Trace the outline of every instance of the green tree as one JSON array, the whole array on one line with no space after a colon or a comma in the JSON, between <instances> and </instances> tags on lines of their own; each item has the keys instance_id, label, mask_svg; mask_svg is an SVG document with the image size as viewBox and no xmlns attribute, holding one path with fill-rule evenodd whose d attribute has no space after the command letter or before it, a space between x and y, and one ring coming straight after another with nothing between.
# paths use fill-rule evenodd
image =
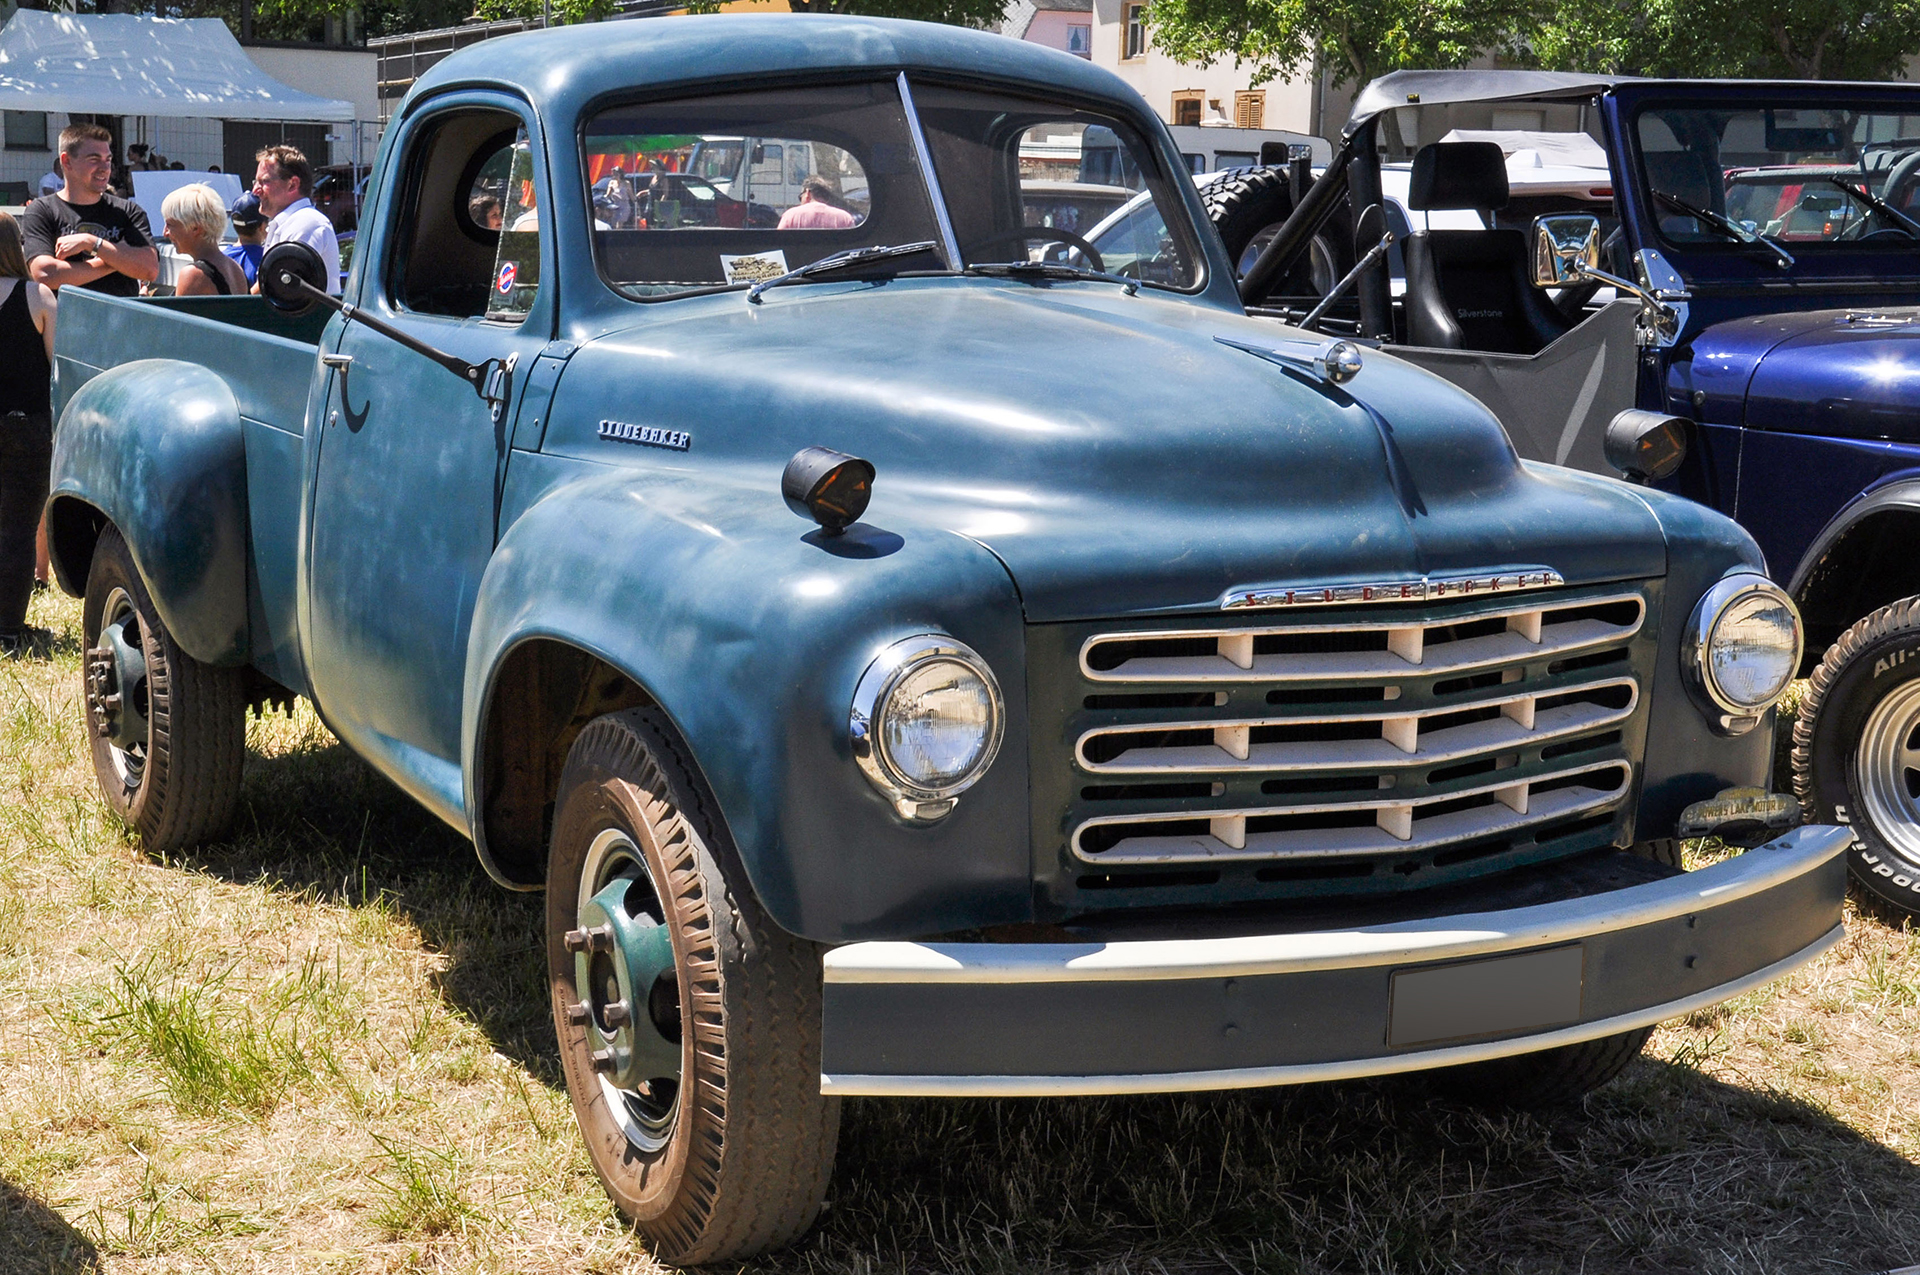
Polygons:
<instances>
[{"instance_id":1,"label":"green tree","mask_svg":"<svg viewBox=\"0 0 1920 1275\"><path fill-rule=\"evenodd\" d=\"M1903 75L1906 55L1920 46L1920 0L1823 0L1818 4L1777 0L1559 0L1527 34L1527 43L1541 66L1556 69L1663 76L1729 76L1796 79L1884 79Z\"/></svg>"},{"instance_id":2,"label":"green tree","mask_svg":"<svg viewBox=\"0 0 1920 1275\"><path fill-rule=\"evenodd\" d=\"M1487 50L1505 50L1515 33L1532 25L1534 0L1154 0L1147 17L1157 47L1182 62L1200 63L1227 56L1253 69L1253 84L1310 74L1316 52L1335 85L1367 81L1396 69L1460 67Z\"/></svg>"}]
</instances>

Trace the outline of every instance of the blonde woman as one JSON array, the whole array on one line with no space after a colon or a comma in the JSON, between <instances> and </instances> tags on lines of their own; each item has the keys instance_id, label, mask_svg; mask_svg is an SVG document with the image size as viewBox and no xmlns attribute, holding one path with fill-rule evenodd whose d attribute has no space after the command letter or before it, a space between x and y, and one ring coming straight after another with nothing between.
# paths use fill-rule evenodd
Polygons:
<instances>
[{"instance_id":1,"label":"blonde woman","mask_svg":"<svg viewBox=\"0 0 1920 1275\"><path fill-rule=\"evenodd\" d=\"M31 279L23 250L20 227L11 215L0 211L0 655L11 657L46 651L51 634L26 628L25 617L35 578L35 539L48 489L51 451L50 376L57 302L52 291Z\"/></svg>"},{"instance_id":2,"label":"blonde woman","mask_svg":"<svg viewBox=\"0 0 1920 1275\"><path fill-rule=\"evenodd\" d=\"M211 295L246 295L250 289L243 268L220 251L221 237L227 223L227 211L220 197L208 186L196 183L179 187L166 196L162 204L164 234L178 252L192 259L180 272L175 283L176 296Z\"/></svg>"}]
</instances>

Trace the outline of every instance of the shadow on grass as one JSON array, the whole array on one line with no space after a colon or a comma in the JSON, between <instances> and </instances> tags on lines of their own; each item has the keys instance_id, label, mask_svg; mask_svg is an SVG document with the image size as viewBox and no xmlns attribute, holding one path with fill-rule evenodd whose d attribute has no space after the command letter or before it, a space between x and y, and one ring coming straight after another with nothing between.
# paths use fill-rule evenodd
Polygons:
<instances>
[{"instance_id":1,"label":"shadow on grass","mask_svg":"<svg viewBox=\"0 0 1920 1275\"><path fill-rule=\"evenodd\" d=\"M1920 1167L1800 1100L1713 1081L1688 1067L1643 1058L1619 1081L1572 1108L1541 1114L1486 1112L1440 1098L1420 1076L1225 1094L1046 1101L852 1100L846 1105L832 1208L799 1248L749 1265L753 1273L866 1270L1020 1272L1398 1272L1869 1272L1920 1262Z\"/></svg>"},{"instance_id":2,"label":"shadow on grass","mask_svg":"<svg viewBox=\"0 0 1920 1275\"><path fill-rule=\"evenodd\" d=\"M95 1245L62 1218L59 1213L7 1181L0 1179L0 1269L38 1275L92 1275L105 1269Z\"/></svg>"},{"instance_id":3,"label":"shadow on grass","mask_svg":"<svg viewBox=\"0 0 1920 1275\"><path fill-rule=\"evenodd\" d=\"M177 865L243 884L264 881L283 891L348 906L382 906L416 926L428 946L448 960L436 978L441 994L480 1026L494 1048L548 1082L558 1083L561 1074L544 985L542 896L502 890L484 873L472 844L385 780L342 745L330 740L271 756L249 755L239 812L229 838L191 851Z\"/></svg>"},{"instance_id":4,"label":"shadow on grass","mask_svg":"<svg viewBox=\"0 0 1920 1275\"><path fill-rule=\"evenodd\" d=\"M794 1248L747 1265L757 1275L871 1271L1222 1273L1339 1272L1869 1272L1920 1261L1920 1167L1794 1096L1717 1082L1688 1067L1643 1058L1619 1081L1567 1110L1544 1114L1486 1113L1440 1098L1421 1077L1222 1094L1069 1100L849 1100L830 1206L813 1232ZM180 866L357 906L386 906L407 919L449 960L439 990L486 1031L497 1049L552 1085L560 1082L543 984L540 896L504 892L484 875L469 844L335 743L251 760L236 834Z\"/></svg>"}]
</instances>

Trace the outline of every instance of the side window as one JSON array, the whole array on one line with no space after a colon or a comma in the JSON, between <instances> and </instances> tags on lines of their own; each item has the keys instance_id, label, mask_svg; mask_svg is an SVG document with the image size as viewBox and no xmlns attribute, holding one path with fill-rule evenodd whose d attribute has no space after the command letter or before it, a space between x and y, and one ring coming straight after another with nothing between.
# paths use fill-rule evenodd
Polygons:
<instances>
[{"instance_id":1,"label":"side window","mask_svg":"<svg viewBox=\"0 0 1920 1275\"><path fill-rule=\"evenodd\" d=\"M503 148L482 165L482 172L504 173L504 188L501 201L503 211L485 318L490 320L517 322L529 312L538 293L541 220L535 197L535 174L532 150L524 130L520 131L511 145Z\"/></svg>"},{"instance_id":2,"label":"side window","mask_svg":"<svg viewBox=\"0 0 1920 1275\"><path fill-rule=\"evenodd\" d=\"M406 198L395 202L396 252L389 276L389 291L398 309L458 318L493 318L517 322L530 308L538 286L539 215L534 207L535 160L519 117L496 109L451 110L423 122L410 145L406 163ZM505 289L500 288L502 273L510 263Z\"/></svg>"}]
</instances>

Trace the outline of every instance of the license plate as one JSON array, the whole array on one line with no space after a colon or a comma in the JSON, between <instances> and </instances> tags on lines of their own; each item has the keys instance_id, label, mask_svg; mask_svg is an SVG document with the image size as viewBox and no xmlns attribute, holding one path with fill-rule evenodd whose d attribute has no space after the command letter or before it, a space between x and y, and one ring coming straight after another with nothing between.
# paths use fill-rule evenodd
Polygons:
<instances>
[{"instance_id":1,"label":"license plate","mask_svg":"<svg viewBox=\"0 0 1920 1275\"><path fill-rule=\"evenodd\" d=\"M1550 1028L1577 1022L1581 1016L1584 947L1576 944L1553 949L1398 972L1392 975L1388 1045L1406 1047Z\"/></svg>"}]
</instances>

